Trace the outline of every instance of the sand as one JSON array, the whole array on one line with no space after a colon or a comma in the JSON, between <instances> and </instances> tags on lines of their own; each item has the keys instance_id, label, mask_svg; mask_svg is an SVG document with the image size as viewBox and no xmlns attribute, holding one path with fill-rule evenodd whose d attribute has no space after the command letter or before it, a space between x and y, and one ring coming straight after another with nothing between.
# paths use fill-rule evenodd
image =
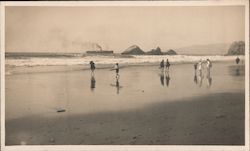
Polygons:
<instances>
[{"instance_id":1,"label":"sand","mask_svg":"<svg viewBox=\"0 0 250 151\"><path fill-rule=\"evenodd\" d=\"M201 145L208 144L219 145L243 145L244 143L244 73L243 66L236 66L232 64L214 63L210 78L204 74L202 83L197 76L197 84L194 75L192 64L187 64L171 66L169 78L162 74L157 67L153 66L147 67L128 67L121 70L121 77L118 85L115 79L115 73L106 69L101 69L95 72L95 81L91 77L89 71L84 70L71 71L19 74L6 76L6 145L17 145L21 144L34 145L48 145L52 144L61 145L94 145L98 144L105 145L139 145ZM59 113L58 110L66 110Z\"/></svg>"}]
</instances>

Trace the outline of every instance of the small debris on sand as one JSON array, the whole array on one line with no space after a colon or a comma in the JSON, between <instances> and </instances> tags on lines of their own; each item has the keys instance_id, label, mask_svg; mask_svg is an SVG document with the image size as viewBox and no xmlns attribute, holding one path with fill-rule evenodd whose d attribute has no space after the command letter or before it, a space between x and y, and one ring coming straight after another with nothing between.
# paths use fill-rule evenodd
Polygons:
<instances>
[{"instance_id":1,"label":"small debris on sand","mask_svg":"<svg viewBox=\"0 0 250 151\"><path fill-rule=\"evenodd\" d=\"M126 129L121 129L121 131L126 131Z\"/></svg>"},{"instance_id":2,"label":"small debris on sand","mask_svg":"<svg viewBox=\"0 0 250 151\"><path fill-rule=\"evenodd\" d=\"M50 142L53 143L55 142L55 139L54 138L50 138Z\"/></svg>"},{"instance_id":3,"label":"small debris on sand","mask_svg":"<svg viewBox=\"0 0 250 151\"><path fill-rule=\"evenodd\" d=\"M58 112L65 112L67 110L63 109L59 109L59 110L56 111Z\"/></svg>"},{"instance_id":4,"label":"small debris on sand","mask_svg":"<svg viewBox=\"0 0 250 151\"><path fill-rule=\"evenodd\" d=\"M227 117L224 115L216 115L216 119L223 118Z\"/></svg>"}]
</instances>

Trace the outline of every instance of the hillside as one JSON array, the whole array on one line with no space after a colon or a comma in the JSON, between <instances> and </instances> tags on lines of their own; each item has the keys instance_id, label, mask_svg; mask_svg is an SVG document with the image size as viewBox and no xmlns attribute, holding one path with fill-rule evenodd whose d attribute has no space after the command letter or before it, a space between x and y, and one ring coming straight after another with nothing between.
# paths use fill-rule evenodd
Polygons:
<instances>
[{"instance_id":1,"label":"hillside","mask_svg":"<svg viewBox=\"0 0 250 151\"><path fill-rule=\"evenodd\" d=\"M229 49L228 50L227 56L228 55L244 55L245 53L245 42L243 41L236 41L231 44Z\"/></svg>"}]
</instances>

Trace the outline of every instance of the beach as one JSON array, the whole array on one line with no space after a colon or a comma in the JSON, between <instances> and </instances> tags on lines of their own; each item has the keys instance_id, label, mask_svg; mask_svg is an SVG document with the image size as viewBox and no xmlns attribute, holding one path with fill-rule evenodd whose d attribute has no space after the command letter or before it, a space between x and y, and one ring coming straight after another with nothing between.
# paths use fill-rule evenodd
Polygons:
<instances>
[{"instance_id":1,"label":"beach","mask_svg":"<svg viewBox=\"0 0 250 151\"><path fill-rule=\"evenodd\" d=\"M12 73L7 72L5 79L6 83L6 98L5 105L6 117L5 121L6 127L6 145L127 145L243 145L245 136L244 126L245 110L245 79L244 64L236 65L234 61L228 61L224 62L214 62L209 77L205 73L201 76L195 75L192 63L181 63L171 65L169 73L162 73L157 65L123 66L120 70L120 77L117 81L115 77L115 72L106 67L97 69L94 76L91 76L90 70L79 65L69 66L65 65L59 66L35 66L29 67L25 66L6 69Z\"/></svg>"}]
</instances>

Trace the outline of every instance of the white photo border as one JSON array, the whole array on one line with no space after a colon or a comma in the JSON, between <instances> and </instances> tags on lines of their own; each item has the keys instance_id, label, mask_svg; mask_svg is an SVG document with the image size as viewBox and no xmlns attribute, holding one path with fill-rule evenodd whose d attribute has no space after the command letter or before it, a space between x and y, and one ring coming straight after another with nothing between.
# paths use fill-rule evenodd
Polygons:
<instances>
[{"instance_id":1,"label":"white photo border","mask_svg":"<svg viewBox=\"0 0 250 151\"><path fill-rule=\"evenodd\" d=\"M154 150L161 151L167 151L165 150L174 151L232 151L249 151L249 85L249 0L210 0L208 1L45 1L35 2L35 1L0 2L0 14L1 20L0 24L1 26L0 30L1 36L1 49L0 53L1 59L1 111L1 151L20 151L22 150L27 151L45 151L49 150L58 151L64 151L68 150L77 151L94 151L98 150L113 151L150 151ZM126 6L156 6L154 7L161 6L245 6L245 71L245 145L179 145L41 145L29 145L23 146L19 145L9 146L5 146L5 7L8 6L71 6L115 6L119 7Z\"/></svg>"}]
</instances>

